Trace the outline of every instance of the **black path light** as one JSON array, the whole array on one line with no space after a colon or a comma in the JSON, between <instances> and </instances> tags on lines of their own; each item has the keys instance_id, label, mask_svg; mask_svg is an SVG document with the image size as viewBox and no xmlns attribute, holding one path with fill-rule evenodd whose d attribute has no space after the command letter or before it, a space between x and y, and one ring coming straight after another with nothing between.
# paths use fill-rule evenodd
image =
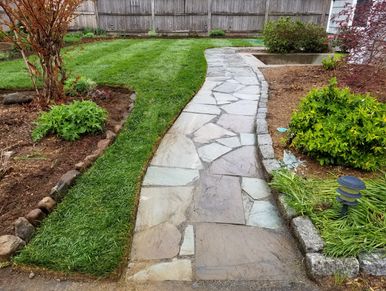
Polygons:
<instances>
[{"instance_id":1,"label":"black path light","mask_svg":"<svg viewBox=\"0 0 386 291\"><path fill-rule=\"evenodd\" d=\"M349 206L354 206L358 205L357 199L361 198L362 196L360 192L361 191L366 189L366 186L364 182L358 178L353 176L343 176L337 179L340 186L337 191L340 195L336 198L338 202L342 203L342 208L341 212L340 217L343 217L347 215Z\"/></svg>"}]
</instances>

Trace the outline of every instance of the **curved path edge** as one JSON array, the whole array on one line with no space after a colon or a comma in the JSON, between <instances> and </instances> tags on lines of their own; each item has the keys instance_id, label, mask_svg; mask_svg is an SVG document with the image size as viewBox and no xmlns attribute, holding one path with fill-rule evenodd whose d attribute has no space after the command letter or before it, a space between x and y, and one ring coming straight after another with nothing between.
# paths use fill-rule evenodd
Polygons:
<instances>
[{"instance_id":1,"label":"curved path edge","mask_svg":"<svg viewBox=\"0 0 386 291\"><path fill-rule=\"evenodd\" d=\"M276 282L277 286L309 285L301 263L302 258L278 212L271 192L265 180L265 171L269 172L279 164L271 155L267 155L264 149L272 146L266 121L268 93L268 84L254 62L252 55L233 48L209 49L205 53L208 65L206 81L201 89L183 111L175 123L163 139L147 170L142 186L131 256L126 277L127 282L176 281L204 281L208 280Z\"/></svg>"}]
</instances>

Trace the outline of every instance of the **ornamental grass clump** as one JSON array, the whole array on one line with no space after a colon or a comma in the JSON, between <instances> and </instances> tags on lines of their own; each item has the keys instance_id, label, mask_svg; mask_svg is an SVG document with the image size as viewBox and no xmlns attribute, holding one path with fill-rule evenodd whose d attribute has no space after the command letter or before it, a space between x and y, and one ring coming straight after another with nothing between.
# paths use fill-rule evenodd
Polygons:
<instances>
[{"instance_id":1,"label":"ornamental grass clump","mask_svg":"<svg viewBox=\"0 0 386 291\"><path fill-rule=\"evenodd\" d=\"M286 170L275 171L271 185L273 189L285 194L285 201L300 215L305 215L309 217L319 231L325 243L323 251L326 255L334 257L347 257L356 256L361 253L366 253L386 248L386 174L374 179L365 179L366 190L360 192L364 195L358 200L359 204L354 207L350 207L346 217L339 217L342 205L336 199L337 195L336 190L338 186L336 178L324 179L306 179Z\"/></svg>"},{"instance_id":2,"label":"ornamental grass clump","mask_svg":"<svg viewBox=\"0 0 386 291\"><path fill-rule=\"evenodd\" d=\"M101 132L103 130L107 117L107 111L91 101L75 101L67 105L57 105L52 107L50 111L41 114L36 123L36 127L31 135L34 142L41 140L45 136L51 134L55 134L67 141L75 141L85 134L89 134Z\"/></svg>"},{"instance_id":3,"label":"ornamental grass clump","mask_svg":"<svg viewBox=\"0 0 386 291\"><path fill-rule=\"evenodd\" d=\"M348 166L368 171L374 171L378 169L384 169L386 165L386 104L380 102L368 95L354 94L347 88L342 89L337 86L335 77L327 87L313 90L303 99L298 110L292 116L289 128L289 144L304 153L320 162L321 165L337 165Z\"/></svg>"}]
</instances>

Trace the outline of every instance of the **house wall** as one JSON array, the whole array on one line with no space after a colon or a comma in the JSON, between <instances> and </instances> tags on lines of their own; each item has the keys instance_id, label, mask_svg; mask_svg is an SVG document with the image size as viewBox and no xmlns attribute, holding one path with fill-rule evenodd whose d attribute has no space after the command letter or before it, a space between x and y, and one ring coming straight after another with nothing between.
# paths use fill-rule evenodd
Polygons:
<instances>
[{"instance_id":1,"label":"house wall","mask_svg":"<svg viewBox=\"0 0 386 291\"><path fill-rule=\"evenodd\" d=\"M341 20L345 18L343 17L339 17L338 14L345 9L346 5L356 5L357 0L333 0L330 8L330 12L327 29L327 32L335 34L338 30L338 25L336 22Z\"/></svg>"}]
</instances>

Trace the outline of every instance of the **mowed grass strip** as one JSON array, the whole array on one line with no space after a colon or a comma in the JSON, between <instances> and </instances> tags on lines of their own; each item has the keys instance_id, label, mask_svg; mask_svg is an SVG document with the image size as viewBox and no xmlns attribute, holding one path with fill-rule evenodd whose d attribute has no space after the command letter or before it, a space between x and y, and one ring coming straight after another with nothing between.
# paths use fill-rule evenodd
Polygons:
<instances>
[{"instance_id":1,"label":"mowed grass strip","mask_svg":"<svg viewBox=\"0 0 386 291\"><path fill-rule=\"evenodd\" d=\"M65 49L66 68L73 75L82 75L95 80L100 84L129 87L135 90L137 94L136 105L125 126L115 142L97 162L86 173L82 175L63 201L57 208L44 222L34 238L15 260L16 263L40 266L58 271L83 273L101 277L106 276L117 270L131 243L131 238L135 222L136 205L142 176L158 142L184 107L199 89L205 79L206 65L204 50L211 47L230 46L251 46L251 40L230 39L193 39L165 40L156 39L152 40L121 40L83 45ZM31 86L21 60L0 63L0 89L21 88L30 88Z\"/></svg>"}]
</instances>

